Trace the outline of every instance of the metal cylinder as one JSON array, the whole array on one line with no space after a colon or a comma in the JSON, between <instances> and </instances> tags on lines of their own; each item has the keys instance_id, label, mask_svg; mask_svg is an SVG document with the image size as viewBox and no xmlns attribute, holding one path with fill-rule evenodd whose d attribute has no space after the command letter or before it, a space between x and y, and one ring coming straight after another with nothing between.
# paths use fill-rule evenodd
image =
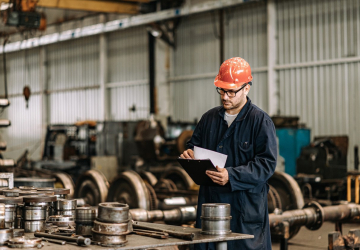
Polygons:
<instances>
[{"instance_id":1,"label":"metal cylinder","mask_svg":"<svg viewBox=\"0 0 360 250\"><path fill-rule=\"evenodd\" d=\"M14 178L14 186L26 186L43 187L54 187L54 184L56 180L55 178L40 178L27 177L23 178Z\"/></svg>"},{"instance_id":2,"label":"metal cylinder","mask_svg":"<svg viewBox=\"0 0 360 250\"><path fill-rule=\"evenodd\" d=\"M7 240L10 240L13 236L13 229L0 229L0 245L3 245L9 241Z\"/></svg>"},{"instance_id":3,"label":"metal cylinder","mask_svg":"<svg viewBox=\"0 0 360 250\"><path fill-rule=\"evenodd\" d=\"M128 222L124 223L106 223L95 220L94 222L93 231L100 234L111 235L118 235L129 234L132 230L129 229L129 224Z\"/></svg>"},{"instance_id":4,"label":"metal cylinder","mask_svg":"<svg viewBox=\"0 0 360 250\"><path fill-rule=\"evenodd\" d=\"M100 243L103 246L124 246L127 242L125 233L124 235L108 235L100 234L92 230L92 236L93 241Z\"/></svg>"},{"instance_id":5,"label":"metal cylinder","mask_svg":"<svg viewBox=\"0 0 360 250\"><path fill-rule=\"evenodd\" d=\"M230 204L216 203L206 203L202 205L202 210L201 223L202 229L201 233L209 235L225 235L231 233L230 226L230 222L232 217L230 216L231 210Z\"/></svg>"},{"instance_id":6,"label":"metal cylinder","mask_svg":"<svg viewBox=\"0 0 360 250\"><path fill-rule=\"evenodd\" d=\"M128 222L129 218L129 205L116 202L108 202L106 203L100 203L98 209L98 215L97 220L104 222L117 223L119 223Z\"/></svg>"},{"instance_id":7,"label":"metal cylinder","mask_svg":"<svg viewBox=\"0 0 360 250\"><path fill-rule=\"evenodd\" d=\"M72 216L66 215L54 215L49 217L47 221L48 222L59 227L75 226L74 218Z\"/></svg>"},{"instance_id":8,"label":"metal cylinder","mask_svg":"<svg viewBox=\"0 0 360 250\"><path fill-rule=\"evenodd\" d=\"M5 228L5 204L1 203L0 204L0 227L1 229Z\"/></svg>"},{"instance_id":9,"label":"metal cylinder","mask_svg":"<svg viewBox=\"0 0 360 250\"><path fill-rule=\"evenodd\" d=\"M76 216L76 210L66 210L58 211L60 210L55 210L52 215L63 215L72 216L75 220Z\"/></svg>"},{"instance_id":10,"label":"metal cylinder","mask_svg":"<svg viewBox=\"0 0 360 250\"><path fill-rule=\"evenodd\" d=\"M92 229L93 225L91 224L82 224L77 222L76 225L76 235L86 236L91 237L92 235Z\"/></svg>"},{"instance_id":11,"label":"metal cylinder","mask_svg":"<svg viewBox=\"0 0 360 250\"><path fill-rule=\"evenodd\" d=\"M23 209L23 219L26 221L33 221L46 220L47 216L47 207L41 207L29 206L25 206Z\"/></svg>"},{"instance_id":12,"label":"metal cylinder","mask_svg":"<svg viewBox=\"0 0 360 250\"><path fill-rule=\"evenodd\" d=\"M13 237L21 237L25 235L25 233L24 229L14 229L13 232Z\"/></svg>"},{"instance_id":13,"label":"metal cylinder","mask_svg":"<svg viewBox=\"0 0 360 250\"><path fill-rule=\"evenodd\" d=\"M54 209L59 211L68 210L75 210L77 207L77 200L73 199L74 200L59 199L55 202L54 203Z\"/></svg>"},{"instance_id":14,"label":"metal cylinder","mask_svg":"<svg viewBox=\"0 0 360 250\"><path fill-rule=\"evenodd\" d=\"M78 207L76 210L76 215L75 219L77 223L86 224L91 224L94 222L98 215L98 208L96 207Z\"/></svg>"},{"instance_id":15,"label":"metal cylinder","mask_svg":"<svg viewBox=\"0 0 360 250\"><path fill-rule=\"evenodd\" d=\"M5 207L5 223L8 223L8 226L5 225L6 228L14 228L15 224L14 224L16 220L17 210L17 205L15 204L6 204ZM10 223L13 226L9 227Z\"/></svg>"},{"instance_id":16,"label":"metal cylinder","mask_svg":"<svg viewBox=\"0 0 360 250\"><path fill-rule=\"evenodd\" d=\"M43 231L45 226L45 221L43 220L39 221L23 221L23 227L25 231L25 233L32 233L38 231Z\"/></svg>"}]
</instances>

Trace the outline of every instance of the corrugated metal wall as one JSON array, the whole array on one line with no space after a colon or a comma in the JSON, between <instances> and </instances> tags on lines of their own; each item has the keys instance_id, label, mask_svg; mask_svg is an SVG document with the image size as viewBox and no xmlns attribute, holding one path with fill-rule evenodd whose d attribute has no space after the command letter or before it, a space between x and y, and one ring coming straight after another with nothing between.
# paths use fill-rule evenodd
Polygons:
<instances>
[{"instance_id":1,"label":"corrugated metal wall","mask_svg":"<svg viewBox=\"0 0 360 250\"><path fill-rule=\"evenodd\" d=\"M148 118L149 114L148 60L148 52L147 32L145 27L139 27L118 32L108 34L108 82L118 86L109 89L108 93L110 100L110 117L114 120L134 120ZM135 105L135 109L133 112L129 109Z\"/></svg>"},{"instance_id":2,"label":"corrugated metal wall","mask_svg":"<svg viewBox=\"0 0 360 250\"><path fill-rule=\"evenodd\" d=\"M281 115L296 115L300 117L302 122L312 129L312 136L325 135L348 135L350 140L348 157L349 169L353 168L353 146L359 143L360 137L356 127L360 119L360 115L356 108L360 107L358 80L359 62L344 63L341 59L359 57L360 49L360 2L356 0L321 0L315 1L305 0L303 1L278 1L277 7L278 21L278 59L280 66L285 66L278 71L279 87L279 98ZM321 61L316 66L310 63L315 61Z\"/></svg>"}]
</instances>

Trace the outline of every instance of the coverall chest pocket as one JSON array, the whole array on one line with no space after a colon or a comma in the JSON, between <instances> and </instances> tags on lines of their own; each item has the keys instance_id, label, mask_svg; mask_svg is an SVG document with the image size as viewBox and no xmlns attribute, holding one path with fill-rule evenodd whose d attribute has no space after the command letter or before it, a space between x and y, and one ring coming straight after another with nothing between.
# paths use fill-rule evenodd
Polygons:
<instances>
[{"instance_id":1,"label":"coverall chest pocket","mask_svg":"<svg viewBox=\"0 0 360 250\"><path fill-rule=\"evenodd\" d=\"M248 161L252 160L254 156L254 152L253 145L248 143L249 142L240 142L238 148L240 156L240 164L247 164L248 162Z\"/></svg>"},{"instance_id":2,"label":"coverall chest pocket","mask_svg":"<svg viewBox=\"0 0 360 250\"><path fill-rule=\"evenodd\" d=\"M264 221L264 217L266 213L265 209L265 197L267 200L267 196L263 195L266 193L264 191L259 193L254 193L250 191L245 191L241 193L241 211L242 221L246 223L263 223Z\"/></svg>"}]
</instances>

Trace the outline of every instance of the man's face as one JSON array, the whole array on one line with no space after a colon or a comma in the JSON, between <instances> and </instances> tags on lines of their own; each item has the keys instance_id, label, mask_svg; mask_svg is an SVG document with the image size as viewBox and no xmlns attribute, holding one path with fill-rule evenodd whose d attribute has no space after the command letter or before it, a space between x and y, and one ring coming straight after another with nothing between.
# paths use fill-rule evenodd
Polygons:
<instances>
[{"instance_id":1,"label":"man's face","mask_svg":"<svg viewBox=\"0 0 360 250\"><path fill-rule=\"evenodd\" d=\"M223 106L225 110L229 110L236 109L240 107L246 103L246 96L249 91L250 87L249 85L248 85L243 88L243 89L236 93L237 94L233 97L229 97L226 93L222 95L220 95ZM223 89L226 91L231 91L235 92L239 90L242 87L235 89Z\"/></svg>"}]
</instances>

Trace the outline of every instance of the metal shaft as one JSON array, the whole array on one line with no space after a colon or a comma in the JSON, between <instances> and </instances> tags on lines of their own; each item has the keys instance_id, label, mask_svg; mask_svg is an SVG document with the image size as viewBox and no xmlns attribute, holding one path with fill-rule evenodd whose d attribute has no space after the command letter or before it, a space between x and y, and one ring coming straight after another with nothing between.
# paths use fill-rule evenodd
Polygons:
<instances>
[{"instance_id":1,"label":"metal shaft","mask_svg":"<svg viewBox=\"0 0 360 250\"><path fill-rule=\"evenodd\" d=\"M56 235L51 235L51 234L35 232L34 235L36 237L41 237L50 239L63 240L69 242L75 242L79 245L90 245L91 243L91 239L89 238L85 238L81 236L76 238L75 237L71 237Z\"/></svg>"},{"instance_id":2,"label":"metal shaft","mask_svg":"<svg viewBox=\"0 0 360 250\"><path fill-rule=\"evenodd\" d=\"M59 240L44 238L43 236L42 240L45 241L52 243L63 245L67 244L65 243L67 242L63 240Z\"/></svg>"}]
</instances>

